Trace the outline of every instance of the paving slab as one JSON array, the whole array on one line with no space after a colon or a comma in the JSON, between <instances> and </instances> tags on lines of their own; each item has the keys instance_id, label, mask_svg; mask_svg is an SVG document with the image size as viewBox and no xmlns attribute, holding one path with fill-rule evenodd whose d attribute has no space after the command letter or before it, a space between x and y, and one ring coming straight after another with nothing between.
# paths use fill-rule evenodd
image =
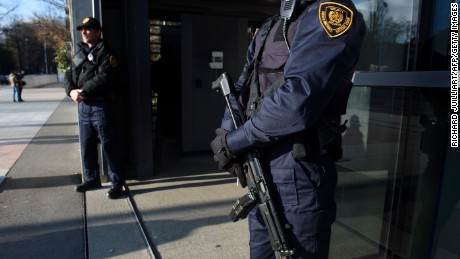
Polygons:
<instances>
[{"instance_id":1,"label":"paving slab","mask_svg":"<svg viewBox=\"0 0 460 259\"><path fill-rule=\"evenodd\" d=\"M126 196L119 199L112 200L107 197L106 193L111 186L108 184L104 184L102 189L86 192L86 210L87 220L88 248L89 258L150 258L148 247L143 237L133 211Z\"/></svg>"},{"instance_id":2,"label":"paving slab","mask_svg":"<svg viewBox=\"0 0 460 259\"><path fill-rule=\"evenodd\" d=\"M154 179L146 181L129 181L128 186L142 216L149 234L152 239L161 258L249 258L249 240L247 220L242 220L235 223L231 221L228 215L236 199L244 195L247 190L237 186L235 179L225 172L219 172L211 154L189 154L175 159L170 163L164 163L163 168Z\"/></svg>"}]
</instances>

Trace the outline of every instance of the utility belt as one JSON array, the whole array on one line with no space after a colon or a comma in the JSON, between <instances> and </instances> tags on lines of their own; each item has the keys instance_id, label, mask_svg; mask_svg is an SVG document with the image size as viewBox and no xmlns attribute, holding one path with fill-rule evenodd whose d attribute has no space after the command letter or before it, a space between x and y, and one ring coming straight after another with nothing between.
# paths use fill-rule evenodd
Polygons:
<instances>
[{"instance_id":1,"label":"utility belt","mask_svg":"<svg viewBox=\"0 0 460 259\"><path fill-rule=\"evenodd\" d=\"M332 117L323 117L317 122L313 128L306 131L306 141L295 141L292 145L292 153L294 158L300 160L307 160L318 154L323 155L328 155L333 161L337 161L341 159L343 154L342 143L342 133L347 129L346 122L340 125L340 116L336 116Z\"/></svg>"}]
</instances>

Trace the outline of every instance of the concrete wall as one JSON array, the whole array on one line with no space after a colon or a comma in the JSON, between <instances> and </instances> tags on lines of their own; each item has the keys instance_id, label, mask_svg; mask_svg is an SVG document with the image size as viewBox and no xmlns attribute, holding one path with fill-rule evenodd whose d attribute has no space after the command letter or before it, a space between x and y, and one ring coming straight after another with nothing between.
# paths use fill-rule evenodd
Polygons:
<instances>
[{"instance_id":1,"label":"concrete wall","mask_svg":"<svg viewBox=\"0 0 460 259\"><path fill-rule=\"evenodd\" d=\"M48 84L57 83L58 81L58 76L55 74L52 74L48 75L26 75L23 80L27 83L26 87L30 88L43 86Z\"/></svg>"},{"instance_id":2,"label":"concrete wall","mask_svg":"<svg viewBox=\"0 0 460 259\"><path fill-rule=\"evenodd\" d=\"M72 50L72 54L74 54L76 50L75 47L78 43L82 41L82 39L79 31L76 30L76 26L80 25L85 17L92 16L93 14L92 1L79 1L71 0L69 4L70 8L70 23L72 39L72 43L73 47Z\"/></svg>"}]
</instances>

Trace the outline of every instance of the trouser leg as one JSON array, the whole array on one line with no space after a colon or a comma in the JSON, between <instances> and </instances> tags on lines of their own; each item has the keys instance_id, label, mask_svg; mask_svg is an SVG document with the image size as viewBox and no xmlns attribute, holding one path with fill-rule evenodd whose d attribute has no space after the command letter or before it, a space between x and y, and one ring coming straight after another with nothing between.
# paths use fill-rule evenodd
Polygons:
<instances>
[{"instance_id":1,"label":"trouser leg","mask_svg":"<svg viewBox=\"0 0 460 259\"><path fill-rule=\"evenodd\" d=\"M18 88L15 86L13 86L13 101L15 102L20 100L16 97L18 97Z\"/></svg>"},{"instance_id":2,"label":"trouser leg","mask_svg":"<svg viewBox=\"0 0 460 259\"><path fill-rule=\"evenodd\" d=\"M114 129L109 127L111 126L107 123L102 123L97 125L98 130L104 156L108 165L108 175L111 182L113 186L120 186L123 184L124 180L121 170L120 161L121 158L119 154L119 150L116 144L116 138Z\"/></svg>"},{"instance_id":3,"label":"trouser leg","mask_svg":"<svg viewBox=\"0 0 460 259\"><path fill-rule=\"evenodd\" d=\"M275 258L275 256L271 246L268 234L260 212L257 205L248 215L248 220L250 232L250 258L253 259L262 258L266 259Z\"/></svg>"},{"instance_id":4,"label":"trouser leg","mask_svg":"<svg viewBox=\"0 0 460 259\"><path fill-rule=\"evenodd\" d=\"M112 123L114 118L113 119L112 109L109 102L100 102L97 106L93 107L94 109L94 113L92 117L92 123L98 134L101 143L103 154L108 165L108 176L113 186L117 187L122 185L124 182L124 178L121 171L121 159L120 152L119 148L117 144L117 139L115 125Z\"/></svg>"},{"instance_id":5,"label":"trouser leg","mask_svg":"<svg viewBox=\"0 0 460 259\"><path fill-rule=\"evenodd\" d=\"M296 250L294 255L288 258L317 259L324 259L328 258L330 242L332 218L335 216L335 208L317 213L298 214L284 213L284 216L289 224L292 226L292 229L286 231L289 244ZM268 233L264 221L257 207L250 212L248 218L250 233L250 259L267 258L276 258L272 249Z\"/></svg>"},{"instance_id":6,"label":"trouser leg","mask_svg":"<svg viewBox=\"0 0 460 259\"><path fill-rule=\"evenodd\" d=\"M83 162L84 167L84 173L85 181L91 182L94 181L100 181L99 168L98 158L97 143L97 135L95 130L91 124L88 117L86 113L86 109L79 103L79 109L80 119L79 126L80 130L81 154Z\"/></svg>"},{"instance_id":7,"label":"trouser leg","mask_svg":"<svg viewBox=\"0 0 460 259\"><path fill-rule=\"evenodd\" d=\"M331 226L335 219L336 210L334 198L337 181L337 173L334 165L329 158L320 156L311 161L294 161L291 154L287 154L283 157L276 156L277 160L264 167L264 171L271 176L274 186L273 191L283 223L287 223L292 227L286 230L289 244L297 250L290 258L315 259L324 259L328 258L331 233ZM251 258L275 258L272 250L268 233L261 214L257 208L249 213L250 242Z\"/></svg>"},{"instance_id":8,"label":"trouser leg","mask_svg":"<svg viewBox=\"0 0 460 259\"><path fill-rule=\"evenodd\" d=\"M18 87L18 100L21 101L22 101L22 93L23 87Z\"/></svg>"}]
</instances>

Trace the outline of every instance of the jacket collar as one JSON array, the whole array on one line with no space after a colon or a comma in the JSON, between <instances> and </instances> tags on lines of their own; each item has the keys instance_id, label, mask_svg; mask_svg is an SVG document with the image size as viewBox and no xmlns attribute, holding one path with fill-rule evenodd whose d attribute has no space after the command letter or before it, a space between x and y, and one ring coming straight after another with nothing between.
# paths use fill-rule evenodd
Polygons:
<instances>
[{"instance_id":1,"label":"jacket collar","mask_svg":"<svg viewBox=\"0 0 460 259\"><path fill-rule=\"evenodd\" d=\"M91 51L87 54L92 53L95 55L103 49L104 43L103 39L101 39L92 49L91 47ZM80 48L83 52L85 49L89 49L87 44L83 42L80 42L79 45Z\"/></svg>"}]
</instances>

